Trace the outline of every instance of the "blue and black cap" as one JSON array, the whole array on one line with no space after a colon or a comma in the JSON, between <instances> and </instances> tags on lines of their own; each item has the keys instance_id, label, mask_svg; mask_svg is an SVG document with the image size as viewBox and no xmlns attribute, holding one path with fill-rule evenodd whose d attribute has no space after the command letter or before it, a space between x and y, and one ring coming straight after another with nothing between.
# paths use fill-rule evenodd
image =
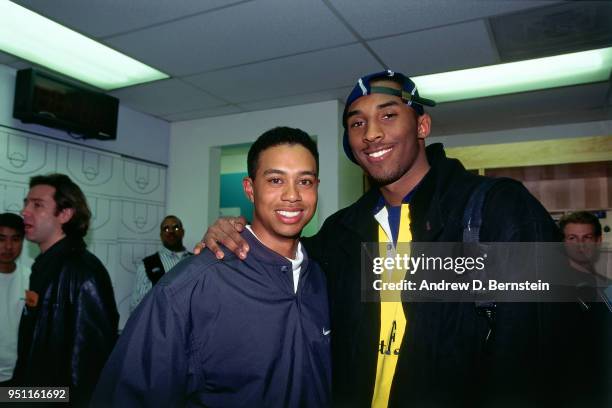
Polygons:
<instances>
[{"instance_id":1,"label":"blue and black cap","mask_svg":"<svg viewBox=\"0 0 612 408\"><path fill-rule=\"evenodd\" d=\"M424 106L429 106L433 107L437 104L432 100L420 97L415 84L410 78L402 74L389 70L379 72L367 75L360 78L346 100L343 115L343 125L344 129L343 144L344 150L348 158L352 161L356 163L348 141L347 122L347 116L348 110L351 104L361 97L373 94L386 94L400 97L408 106L412 107L419 116L424 113ZM381 79L388 80L398 83L402 89L398 89L382 86L371 86L372 81Z\"/></svg>"}]
</instances>

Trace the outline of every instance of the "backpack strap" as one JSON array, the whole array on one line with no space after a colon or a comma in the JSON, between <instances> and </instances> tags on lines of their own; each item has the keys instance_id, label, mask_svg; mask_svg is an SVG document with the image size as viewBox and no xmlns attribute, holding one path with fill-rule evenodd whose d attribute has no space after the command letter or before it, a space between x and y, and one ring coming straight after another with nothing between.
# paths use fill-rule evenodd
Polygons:
<instances>
[{"instance_id":1,"label":"backpack strap","mask_svg":"<svg viewBox=\"0 0 612 408\"><path fill-rule=\"evenodd\" d=\"M480 236L479 236L482 223L482 213L486 196L490 189L496 184L505 179L497 178L487 178L474 189L465 208L463 216L463 242L468 243L476 243L480 242Z\"/></svg>"},{"instance_id":2,"label":"backpack strap","mask_svg":"<svg viewBox=\"0 0 612 408\"><path fill-rule=\"evenodd\" d=\"M480 233L482 222L483 209L486 196L492 187L505 179L501 178L487 178L477 186L472 192L464 211L463 218L463 243L476 243L480 242ZM489 329L488 333L485 339L485 345L491 338L494 333L496 304L493 300L481 300L475 302L475 306L476 312L479 316L483 316L487 321Z\"/></svg>"},{"instance_id":3,"label":"backpack strap","mask_svg":"<svg viewBox=\"0 0 612 408\"><path fill-rule=\"evenodd\" d=\"M145 268L146 273L152 284L154 286L164 274L165 270L158 252L154 254L146 257L143 260Z\"/></svg>"}]
</instances>

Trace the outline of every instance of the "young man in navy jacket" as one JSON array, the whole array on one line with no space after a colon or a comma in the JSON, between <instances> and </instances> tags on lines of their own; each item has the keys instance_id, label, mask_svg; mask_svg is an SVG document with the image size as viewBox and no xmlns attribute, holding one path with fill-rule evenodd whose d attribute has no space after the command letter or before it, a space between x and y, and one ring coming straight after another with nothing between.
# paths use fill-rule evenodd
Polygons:
<instances>
[{"instance_id":1,"label":"young man in navy jacket","mask_svg":"<svg viewBox=\"0 0 612 408\"><path fill-rule=\"evenodd\" d=\"M218 261L212 253L184 260L163 277L132 315L104 370L96 391L93 406L134 407L204 406L213 407L305 406L322 407L329 405L331 375L329 318L325 276L317 264L310 259L300 242L300 233L315 213L317 201L318 173L318 154L315 142L301 130L289 128L275 128L263 134L252 146L248 154L248 175L243 182L244 191L254 205L253 222L241 234L251 247L249 259L244 261L232 255Z\"/></svg>"}]
</instances>

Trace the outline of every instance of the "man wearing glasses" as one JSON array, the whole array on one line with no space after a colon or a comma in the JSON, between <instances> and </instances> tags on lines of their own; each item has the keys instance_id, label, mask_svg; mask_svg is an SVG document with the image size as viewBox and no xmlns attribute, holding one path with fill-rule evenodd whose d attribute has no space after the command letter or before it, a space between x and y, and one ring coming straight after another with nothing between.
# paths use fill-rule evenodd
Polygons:
<instances>
[{"instance_id":1,"label":"man wearing glasses","mask_svg":"<svg viewBox=\"0 0 612 408\"><path fill-rule=\"evenodd\" d=\"M167 215L163 220L160 226L160 236L163 247L157 252L144 258L137 269L136 276L136 280L130 306L130 311L134 310L143 298L162 276L184 258L191 256L193 254L185 250L183 243L184 231L181 220L177 217L173 215Z\"/></svg>"}]
</instances>

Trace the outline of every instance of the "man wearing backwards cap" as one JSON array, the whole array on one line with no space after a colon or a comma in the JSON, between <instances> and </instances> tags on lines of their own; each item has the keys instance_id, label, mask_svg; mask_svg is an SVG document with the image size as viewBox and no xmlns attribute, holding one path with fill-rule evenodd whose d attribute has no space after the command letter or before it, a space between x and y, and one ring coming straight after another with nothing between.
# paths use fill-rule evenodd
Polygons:
<instances>
[{"instance_id":1,"label":"man wearing backwards cap","mask_svg":"<svg viewBox=\"0 0 612 408\"><path fill-rule=\"evenodd\" d=\"M425 145L425 139L430 134L431 119L422 106L435 106L433 101L420 97L414 84L407 76L388 70L361 77L347 99L343 115L344 135L343 143L346 155L369 175L376 185L354 203L330 216L316 235L302 240L308 251L321 265L328 277L332 325L333 392L335 406L413 406L515 406L541 402L534 399L537 391L541 395L542 373L536 369L540 362L539 347L544 341L539 328L539 306L531 304L498 304L494 314L494 335L486 338L492 323L477 312L474 303L437 303L361 302L361 242L462 242L463 213L472 192L486 179L466 171L458 160L447 158L441 144ZM494 185L488 193L483 208L480 242L558 241L561 235L547 212L519 182L504 181ZM219 241L244 259L249 246L237 235L246 221L238 218L220 219L208 230L203 243L220 257Z\"/></svg>"}]
</instances>

